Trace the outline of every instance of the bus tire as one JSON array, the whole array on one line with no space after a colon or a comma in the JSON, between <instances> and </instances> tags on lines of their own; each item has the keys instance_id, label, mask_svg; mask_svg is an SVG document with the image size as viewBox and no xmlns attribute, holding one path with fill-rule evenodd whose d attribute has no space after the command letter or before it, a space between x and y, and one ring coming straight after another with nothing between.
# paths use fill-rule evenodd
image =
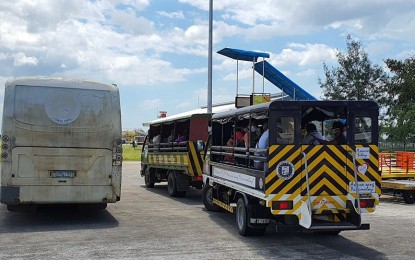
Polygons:
<instances>
[{"instance_id":1,"label":"bus tire","mask_svg":"<svg viewBox=\"0 0 415 260\"><path fill-rule=\"evenodd\" d=\"M21 205L7 205L7 210L10 212L15 212L19 210L20 208L19 206Z\"/></svg>"},{"instance_id":2,"label":"bus tire","mask_svg":"<svg viewBox=\"0 0 415 260\"><path fill-rule=\"evenodd\" d=\"M7 210L10 212L32 212L36 211L37 207L36 205L30 204L8 204L7 206Z\"/></svg>"},{"instance_id":3,"label":"bus tire","mask_svg":"<svg viewBox=\"0 0 415 260\"><path fill-rule=\"evenodd\" d=\"M174 172L170 172L168 175L168 181L167 179L168 184L167 186L168 194L172 197L181 197L185 196L186 192L187 191L178 191L177 188L177 182L176 184L177 178L176 180L175 174Z\"/></svg>"},{"instance_id":4,"label":"bus tire","mask_svg":"<svg viewBox=\"0 0 415 260\"><path fill-rule=\"evenodd\" d=\"M239 198L237 202L236 213L236 221L238 229L239 234L243 236L249 236L253 234L253 229L248 226L248 219L247 208L246 206L243 198Z\"/></svg>"},{"instance_id":5,"label":"bus tire","mask_svg":"<svg viewBox=\"0 0 415 260\"><path fill-rule=\"evenodd\" d=\"M403 192L403 198L405 202L405 203L409 204L413 204L415 201L415 191L412 191L408 190Z\"/></svg>"},{"instance_id":6,"label":"bus tire","mask_svg":"<svg viewBox=\"0 0 415 260\"><path fill-rule=\"evenodd\" d=\"M149 170L147 166L147 169L145 171L144 178L146 187L150 188L154 188L154 184L155 184L154 180L154 176L152 176L151 177L152 171ZM154 173L152 174L154 175Z\"/></svg>"},{"instance_id":7,"label":"bus tire","mask_svg":"<svg viewBox=\"0 0 415 260\"><path fill-rule=\"evenodd\" d=\"M213 187L208 184L207 184L203 186L202 197L203 203L206 209L209 211L217 212L221 211L221 208L217 205L213 203Z\"/></svg>"}]
</instances>

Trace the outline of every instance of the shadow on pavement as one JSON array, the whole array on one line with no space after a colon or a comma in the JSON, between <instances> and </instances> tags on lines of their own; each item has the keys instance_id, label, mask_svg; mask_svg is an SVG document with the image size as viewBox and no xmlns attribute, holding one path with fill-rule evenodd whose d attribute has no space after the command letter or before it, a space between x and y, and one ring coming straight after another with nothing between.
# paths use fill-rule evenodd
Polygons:
<instances>
[{"instance_id":1,"label":"shadow on pavement","mask_svg":"<svg viewBox=\"0 0 415 260\"><path fill-rule=\"evenodd\" d=\"M119 226L119 222L106 210L101 210L83 209L79 208L75 205L49 205L39 206L35 211L12 212L8 212L5 205L0 206L0 233L40 232L49 231L74 230L111 228Z\"/></svg>"},{"instance_id":2,"label":"shadow on pavement","mask_svg":"<svg viewBox=\"0 0 415 260\"><path fill-rule=\"evenodd\" d=\"M230 233L236 238L242 241L254 249L259 254L264 256L264 258L288 258L301 259L305 258L312 259L331 259L350 258L355 257L365 259L386 259L385 254L369 247L355 242L341 235L329 235L317 234L309 232L276 232L275 223L271 223L267 228L265 234L261 236L254 236L244 237L240 235L237 230L235 215L225 211L219 212L211 212L203 209L216 224L223 230ZM357 232L365 232L363 231L354 231Z\"/></svg>"},{"instance_id":3,"label":"shadow on pavement","mask_svg":"<svg viewBox=\"0 0 415 260\"><path fill-rule=\"evenodd\" d=\"M183 203L187 205L199 205L203 206L202 199L202 190L199 190L192 187L190 187L188 191L184 197L172 197L168 194L167 189L167 184L157 184L152 188L148 188L144 185L141 185L141 188L143 188L150 192L157 194L161 196L166 197L166 199L169 199Z\"/></svg>"}]
</instances>

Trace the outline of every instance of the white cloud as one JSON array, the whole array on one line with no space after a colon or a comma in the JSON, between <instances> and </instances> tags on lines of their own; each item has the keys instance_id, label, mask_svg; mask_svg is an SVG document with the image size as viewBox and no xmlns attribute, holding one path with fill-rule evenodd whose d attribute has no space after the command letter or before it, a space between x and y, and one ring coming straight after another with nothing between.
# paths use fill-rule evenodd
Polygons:
<instances>
[{"instance_id":1,"label":"white cloud","mask_svg":"<svg viewBox=\"0 0 415 260\"><path fill-rule=\"evenodd\" d=\"M36 57L27 57L24 53L20 52L14 55L14 60L13 65L17 67L27 65L37 65L38 63L38 61Z\"/></svg>"},{"instance_id":2,"label":"white cloud","mask_svg":"<svg viewBox=\"0 0 415 260\"><path fill-rule=\"evenodd\" d=\"M175 19L184 19L185 17L182 11L174 12L158 11L160 12L156 12L161 16L168 17L168 18Z\"/></svg>"},{"instance_id":3,"label":"white cloud","mask_svg":"<svg viewBox=\"0 0 415 260\"><path fill-rule=\"evenodd\" d=\"M270 63L278 66L283 65L294 65L303 66L321 64L325 61L331 61L336 60L336 50L324 44L304 44L292 43L287 45L289 46L283 49L280 53L271 55Z\"/></svg>"},{"instance_id":4,"label":"white cloud","mask_svg":"<svg viewBox=\"0 0 415 260\"><path fill-rule=\"evenodd\" d=\"M415 16L414 1L399 0L395 1L381 0L371 0L365 1L355 0L343 1L321 0L300 1L286 0L275 1L271 0L264 0L258 5L249 0L225 0L213 2L214 14L222 16L223 20L230 24L238 23L247 26L245 36L249 38L270 38L276 36L307 34L323 27L342 30L346 33L359 34L374 38L385 37L398 37L402 39L408 38L415 39L415 35L410 31L415 25ZM202 0L180 0L180 2L191 5L204 11L208 11L208 1ZM411 26L401 26L405 24Z\"/></svg>"},{"instance_id":5,"label":"white cloud","mask_svg":"<svg viewBox=\"0 0 415 260\"><path fill-rule=\"evenodd\" d=\"M159 108L160 108L161 104L162 103L160 99L151 99L149 100L142 100L140 105L139 108L144 111L154 111Z\"/></svg>"},{"instance_id":6,"label":"white cloud","mask_svg":"<svg viewBox=\"0 0 415 260\"><path fill-rule=\"evenodd\" d=\"M3 60L7 59L7 55L1 52L0 53L0 61Z\"/></svg>"}]
</instances>

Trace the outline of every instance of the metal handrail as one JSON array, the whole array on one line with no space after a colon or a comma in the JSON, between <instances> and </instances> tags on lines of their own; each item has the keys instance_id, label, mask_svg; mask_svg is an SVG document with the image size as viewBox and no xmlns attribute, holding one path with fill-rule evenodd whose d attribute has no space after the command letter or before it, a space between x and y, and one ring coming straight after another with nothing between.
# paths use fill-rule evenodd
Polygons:
<instances>
[{"instance_id":1,"label":"metal handrail","mask_svg":"<svg viewBox=\"0 0 415 260\"><path fill-rule=\"evenodd\" d=\"M359 188L358 184L358 180L356 164L355 154L354 151L350 150L349 149L349 153L351 153L353 159L354 173L355 178L356 192L356 198L358 206L358 212L359 216L361 214L360 199Z\"/></svg>"},{"instance_id":2,"label":"metal handrail","mask_svg":"<svg viewBox=\"0 0 415 260\"><path fill-rule=\"evenodd\" d=\"M309 183L308 168L307 157L305 153L306 152L302 152L302 154L304 158L305 171L306 177L306 182L307 192L308 200L307 198L308 204L308 205L310 212L312 212L311 203L310 188Z\"/></svg>"}]
</instances>

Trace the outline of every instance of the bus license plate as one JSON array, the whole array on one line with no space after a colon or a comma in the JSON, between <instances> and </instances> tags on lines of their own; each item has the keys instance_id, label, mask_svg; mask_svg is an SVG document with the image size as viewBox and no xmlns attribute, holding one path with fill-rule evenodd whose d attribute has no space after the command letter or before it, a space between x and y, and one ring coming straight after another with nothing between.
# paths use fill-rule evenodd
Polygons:
<instances>
[{"instance_id":1,"label":"bus license plate","mask_svg":"<svg viewBox=\"0 0 415 260\"><path fill-rule=\"evenodd\" d=\"M53 178L73 178L75 175L75 171L69 170L55 170L51 171L51 174Z\"/></svg>"}]
</instances>

